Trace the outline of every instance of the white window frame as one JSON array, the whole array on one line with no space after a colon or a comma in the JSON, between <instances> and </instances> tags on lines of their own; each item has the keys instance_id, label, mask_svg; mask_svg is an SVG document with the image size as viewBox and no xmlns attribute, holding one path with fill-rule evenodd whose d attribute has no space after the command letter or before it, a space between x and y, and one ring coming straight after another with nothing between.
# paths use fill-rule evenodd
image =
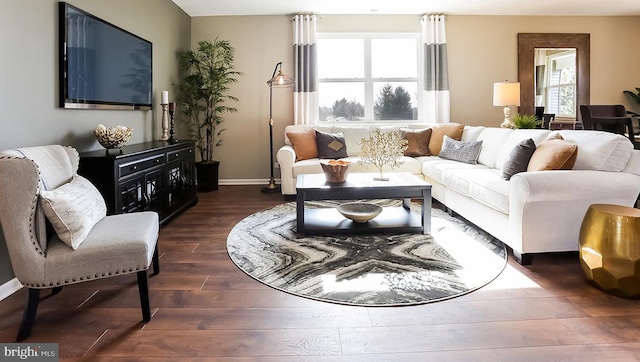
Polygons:
<instances>
[{"instance_id":1,"label":"white window frame","mask_svg":"<svg viewBox=\"0 0 640 362\"><path fill-rule=\"evenodd\" d=\"M557 54L548 55L546 61L546 67L547 71L546 78L545 99L546 99L545 104L551 104L550 97L552 89L558 89L558 92L560 92L562 88L573 88L573 94L574 114L556 114L556 118L560 118L577 119L577 83L563 83L556 85L551 85L552 69L553 61L561 58L573 56L575 60L574 61L574 68L577 72L577 54L571 55L566 52L556 53Z\"/></svg>"},{"instance_id":2,"label":"white window frame","mask_svg":"<svg viewBox=\"0 0 640 362\"><path fill-rule=\"evenodd\" d=\"M364 105L365 111L363 123L393 123L422 122L423 69L422 63L423 51L419 33L317 33L317 39L364 39L364 78L322 78L318 77L318 84L323 83L332 83L349 82L364 83ZM372 68L371 39L396 39L398 38L408 38L416 40L416 58L417 69L415 78L372 78ZM375 120L374 115L375 95L373 89L373 84L377 82L387 82L391 83L402 82L416 82L417 120ZM323 124L329 123L334 124L334 122L321 121L318 123Z\"/></svg>"}]
</instances>

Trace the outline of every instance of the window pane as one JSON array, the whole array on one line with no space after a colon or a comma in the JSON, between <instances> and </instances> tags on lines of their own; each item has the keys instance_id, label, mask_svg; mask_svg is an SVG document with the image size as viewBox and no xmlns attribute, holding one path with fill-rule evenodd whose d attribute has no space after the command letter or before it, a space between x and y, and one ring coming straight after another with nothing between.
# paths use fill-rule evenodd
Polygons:
<instances>
[{"instance_id":1,"label":"window pane","mask_svg":"<svg viewBox=\"0 0 640 362\"><path fill-rule=\"evenodd\" d=\"M318 39L317 43L318 51L318 75L319 79L334 78L364 78L364 39Z\"/></svg>"},{"instance_id":2,"label":"window pane","mask_svg":"<svg viewBox=\"0 0 640 362\"><path fill-rule=\"evenodd\" d=\"M372 63L372 78L417 78L417 39L413 38L397 38L393 39L371 39Z\"/></svg>"},{"instance_id":3,"label":"window pane","mask_svg":"<svg viewBox=\"0 0 640 362\"><path fill-rule=\"evenodd\" d=\"M382 82L376 82L374 85L374 119L379 120L417 120L417 82L398 82L394 83Z\"/></svg>"},{"instance_id":4,"label":"window pane","mask_svg":"<svg viewBox=\"0 0 640 362\"><path fill-rule=\"evenodd\" d=\"M318 94L319 98L319 117L321 122L326 121L359 121L364 119L364 83L360 82L346 83L328 83L324 82L319 84Z\"/></svg>"}]
</instances>

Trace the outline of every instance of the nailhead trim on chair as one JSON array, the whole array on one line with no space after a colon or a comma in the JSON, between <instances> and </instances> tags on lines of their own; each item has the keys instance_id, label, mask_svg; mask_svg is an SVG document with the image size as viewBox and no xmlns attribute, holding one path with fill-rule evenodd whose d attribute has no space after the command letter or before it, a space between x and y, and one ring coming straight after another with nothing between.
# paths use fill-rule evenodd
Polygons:
<instances>
[{"instance_id":1,"label":"nailhead trim on chair","mask_svg":"<svg viewBox=\"0 0 640 362\"><path fill-rule=\"evenodd\" d=\"M6 156L2 156L0 159L11 159L20 160L25 159L31 161L35 165L38 172L38 185L36 190L36 194L33 200L32 199L31 210L29 220L29 233L32 244L37 252L41 255L46 257L43 251L41 250L33 232L35 227L34 228L34 223L35 211L39 197L40 191L41 172L37 164L33 161L25 157Z\"/></svg>"},{"instance_id":2,"label":"nailhead trim on chair","mask_svg":"<svg viewBox=\"0 0 640 362\"><path fill-rule=\"evenodd\" d=\"M134 271L148 270L151 264L145 268L145 267L136 266L135 268L123 269L121 273L119 270L112 272L106 272L99 274L95 274L95 276L77 277L70 280L59 281L53 282L49 282L49 284L35 284L21 283L23 286L31 288L49 288L55 286L61 286L78 283L82 281L88 281L94 279L102 279L109 276L122 274L123 275L132 273Z\"/></svg>"}]
</instances>

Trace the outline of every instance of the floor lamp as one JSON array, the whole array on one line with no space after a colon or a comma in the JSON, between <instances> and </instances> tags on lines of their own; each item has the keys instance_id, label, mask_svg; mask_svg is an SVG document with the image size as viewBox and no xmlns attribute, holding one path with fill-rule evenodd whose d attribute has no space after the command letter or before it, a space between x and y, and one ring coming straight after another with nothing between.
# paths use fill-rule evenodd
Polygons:
<instances>
[{"instance_id":1,"label":"floor lamp","mask_svg":"<svg viewBox=\"0 0 640 362\"><path fill-rule=\"evenodd\" d=\"M272 77L267 83L269 86L269 126L270 148L270 177L269 184L262 188L262 192L269 193L280 192L280 187L275 183L274 174L274 163L273 140L273 120L272 116L273 104L273 88L279 88L292 87L294 84L294 80L283 73L281 69L282 62L278 62L275 67Z\"/></svg>"}]
</instances>

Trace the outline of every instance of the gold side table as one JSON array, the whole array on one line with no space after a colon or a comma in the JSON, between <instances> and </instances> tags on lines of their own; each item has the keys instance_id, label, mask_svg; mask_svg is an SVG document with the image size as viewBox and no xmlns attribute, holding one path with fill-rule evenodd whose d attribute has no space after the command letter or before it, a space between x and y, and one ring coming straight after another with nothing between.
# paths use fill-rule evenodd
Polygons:
<instances>
[{"instance_id":1,"label":"gold side table","mask_svg":"<svg viewBox=\"0 0 640 362\"><path fill-rule=\"evenodd\" d=\"M592 204L586 213L581 226L579 238L580 244L580 260L582 269L589 282L605 292L625 298L640 299L640 209L618 205L602 204Z\"/></svg>"}]
</instances>

